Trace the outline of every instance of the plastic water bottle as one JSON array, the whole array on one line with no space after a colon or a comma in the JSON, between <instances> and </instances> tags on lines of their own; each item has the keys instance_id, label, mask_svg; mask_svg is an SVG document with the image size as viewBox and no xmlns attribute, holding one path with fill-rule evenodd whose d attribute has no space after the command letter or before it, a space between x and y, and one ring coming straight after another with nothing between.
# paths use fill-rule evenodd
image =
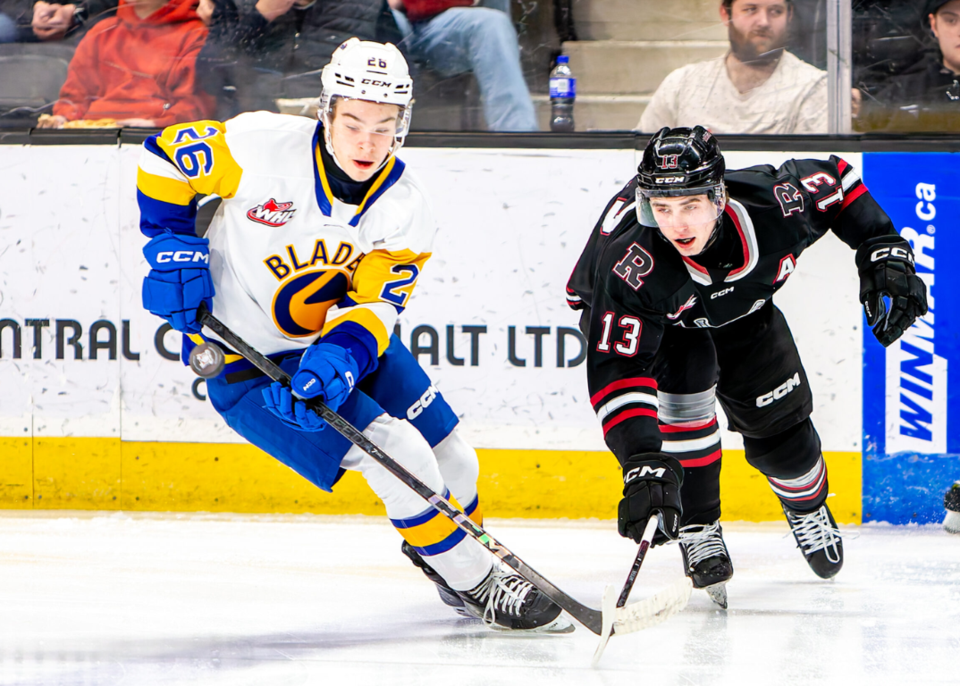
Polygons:
<instances>
[{"instance_id":1,"label":"plastic water bottle","mask_svg":"<svg viewBox=\"0 0 960 686\"><path fill-rule=\"evenodd\" d=\"M552 132L571 132L575 131L574 118L574 105L576 94L576 80L569 66L569 57L561 54L557 59L557 64L551 72L549 80L549 88L551 104L551 115L550 126Z\"/></svg>"}]
</instances>

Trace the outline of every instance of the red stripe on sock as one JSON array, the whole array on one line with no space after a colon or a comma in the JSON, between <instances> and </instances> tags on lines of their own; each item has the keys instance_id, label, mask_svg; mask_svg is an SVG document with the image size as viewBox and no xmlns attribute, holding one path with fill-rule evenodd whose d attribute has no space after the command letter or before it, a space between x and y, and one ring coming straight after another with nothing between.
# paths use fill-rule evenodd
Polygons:
<instances>
[{"instance_id":1,"label":"red stripe on sock","mask_svg":"<svg viewBox=\"0 0 960 686\"><path fill-rule=\"evenodd\" d=\"M676 433L701 430L707 428L716 424L717 420L715 415L710 421L705 423L691 426L683 426L664 424L659 426L661 433Z\"/></svg>"},{"instance_id":2,"label":"red stripe on sock","mask_svg":"<svg viewBox=\"0 0 960 686\"><path fill-rule=\"evenodd\" d=\"M802 502L811 500L815 499L819 497L823 491L825 484L822 484L820 488L817 491L817 492L809 496L800 498L789 498L784 496L780 496L781 499L787 500L791 502Z\"/></svg>"},{"instance_id":3,"label":"red stripe on sock","mask_svg":"<svg viewBox=\"0 0 960 686\"><path fill-rule=\"evenodd\" d=\"M802 491L808 489L819 480L821 479L825 468L825 464L822 459L819 462L819 468L817 472L806 484L799 486L788 486L772 477L768 477L768 479L773 485L782 490L791 491Z\"/></svg>"},{"instance_id":4,"label":"red stripe on sock","mask_svg":"<svg viewBox=\"0 0 960 686\"><path fill-rule=\"evenodd\" d=\"M610 422L603 425L604 435L605 435L614 427L627 419L635 417L650 417L656 419L657 415L656 410L646 409L633 409L616 415Z\"/></svg>"},{"instance_id":5,"label":"red stripe on sock","mask_svg":"<svg viewBox=\"0 0 960 686\"><path fill-rule=\"evenodd\" d=\"M639 378L635 378L623 379L610 384L591 397L591 402L595 407L598 402L611 393L624 388L635 387L644 387L656 389L658 385L654 379L637 377Z\"/></svg>"},{"instance_id":6,"label":"red stripe on sock","mask_svg":"<svg viewBox=\"0 0 960 686\"><path fill-rule=\"evenodd\" d=\"M691 467L702 467L713 463L720 459L722 455L722 450L718 450L707 456L700 458L685 460L679 460L682 467L686 468Z\"/></svg>"}]
</instances>

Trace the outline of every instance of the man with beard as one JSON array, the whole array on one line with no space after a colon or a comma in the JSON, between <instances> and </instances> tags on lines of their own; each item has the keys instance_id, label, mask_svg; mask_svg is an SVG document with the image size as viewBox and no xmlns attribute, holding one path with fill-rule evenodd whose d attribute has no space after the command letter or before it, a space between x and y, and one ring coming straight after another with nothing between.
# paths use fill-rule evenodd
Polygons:
<instances>
[{"instance_id":1,"label":"man with beard","mask_svg":"<svg viewBox=\"0 0 960 686\"><path fill-rule=\"evenodd\" d=\"M690 127L701 124L714 133L747 134L806 134L827 133L827 73L800 60L785 49L794 10L792 0L723 0L720 10L721 18L728 28L731 50L724 56L680 68L668 75L658 88L636 127L639 131L654 132L664 127Z\"/></svg>"}]
</instances>

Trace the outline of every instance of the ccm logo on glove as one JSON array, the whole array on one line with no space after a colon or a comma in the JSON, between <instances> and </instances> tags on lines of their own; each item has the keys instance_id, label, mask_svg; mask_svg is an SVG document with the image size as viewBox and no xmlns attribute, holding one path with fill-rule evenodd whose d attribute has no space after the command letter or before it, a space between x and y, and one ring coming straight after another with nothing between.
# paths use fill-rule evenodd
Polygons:
<instances>
[{"instance_id":1,"label":"ccm logo on glove","mask_svg":"<svg viewBox=\"0 0 960 686\"><path fill-rule=\"evenodd\" d=\"M624 477L624 483L628 484L635 479L647 476L652 476L662 480L666 472L666 468L654 468L645 465L644 467L631 469Z\"/></svg>"},{"instance_id":2,"label":"ccm logo on glove","mask_svg":"<svg viewBox=\"0 0 960 686\"><path fill-rule=\"evenodd\" d=\"M914 264L914 257L911 251L901 247L886 247L878 249L871 253L870 261L875 262L886 259L895 259Z\"/></svg>"},{"instance_id":3,"label":"ccm logo on glove","mask_svg":"<svg viewBox=\"0 0 960 686\"><path fill-rule=\"evenodd\" d=\"M173 262L180 263L184 263L201 262L207 264L209 263L209 255L205 252L180 250L182 251L167 251L156 253L156 263L160 264Z\"/></svg>"}]
</instances>

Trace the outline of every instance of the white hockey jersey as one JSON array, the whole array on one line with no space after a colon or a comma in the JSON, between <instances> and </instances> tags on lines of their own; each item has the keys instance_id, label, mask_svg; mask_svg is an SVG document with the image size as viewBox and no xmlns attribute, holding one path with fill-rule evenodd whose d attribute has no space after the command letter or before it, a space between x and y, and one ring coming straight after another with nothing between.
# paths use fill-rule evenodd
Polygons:
<instances>
[{"instance_id":1,"label":"white hockey jersey","mask_svg":"<svg viewBox=\"0 0 960 686\"><path fill-rule=\"evenodd\" d=\"M320 152L322 131L317 121L300 117L258 112L242 114L224 123L205 121L171 126L145 142L137 177L142 231L150 237L164 230L195 235L196 195L216 194L224 198L207 232L210 243L210 266L215 290L213 312L224 323L263 354L306 348L319 337L343 332L361 341L374 359L385 351L399 311L406 306L431 250L437 226L420 184L396 157L379 172L360 206L345 204L333 196Z\"/></svg>"}]
</instances>

